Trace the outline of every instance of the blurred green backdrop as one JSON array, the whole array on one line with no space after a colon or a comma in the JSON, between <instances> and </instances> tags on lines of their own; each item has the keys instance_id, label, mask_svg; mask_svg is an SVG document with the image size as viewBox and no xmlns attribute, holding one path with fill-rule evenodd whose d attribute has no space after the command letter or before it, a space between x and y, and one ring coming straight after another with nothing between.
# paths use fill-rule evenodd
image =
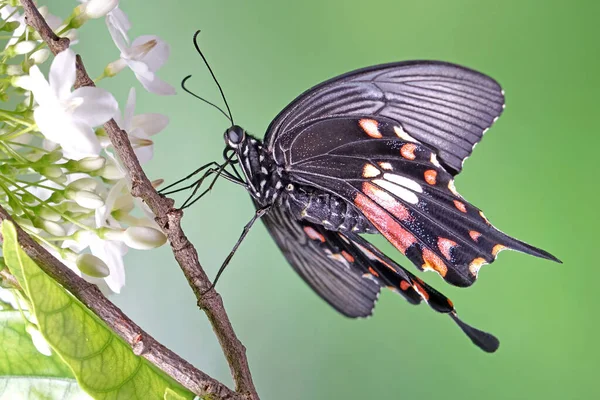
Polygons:
<instances>
[{"instance_id":1,"label":"blurred green backdrop","mask_svg":"<svg viewBox=\"0 0 600 400\"><path fill-rule=\"evenodd\" d=\"M600 88L599 1L493 1L471 0L400 1L316 0L296 2L256 1L191 1L123 0L121 7L134 23L130 35L157 34L172 44L172 56L160 75L176 87L186 74L194 74L189 86L217 103L218 93L191 42L194 30L202 29L201 44L225 90L237 122L261 138L272 117L299 93L326 78L363 66L405 59L438 59L459 63L489 74L503 84L507 94L507 111L477 148L456 183L463 196L480 207L499 229L552 252L565 262L559 265L512 252L503 253L496 264L484 268L478 283L468 290L449 287L435 274L425 274L426 280L452 298L464 320L496 334L502 342L497 354L486 355L470 343L450 320L423 307L412 307L392 293L383 293L373 319L353 321L344 318L325 305L292 271L261 224L252 230L218 285L238 335L245 344L257 387L263 399L434 399L586 399L598 397L597 375L600 365L598 302L598 183L598 95ZM127 257L127 286L122 294L112 299L155 337L206 372L230 384L229 370L206 318L195 306L195 300L168 247L152 252L131 252ZM138 112L162 112L172 119L167 131L156 137L156 156L146 169L150 177L172 181L208 161L220 159L227 122L219 113L180 91L173 98L151 95L138 86ZM184 228L197 247L204 268L213 276L253 212L247 193L223 181L207 198L185 213ZM93 21L82 28L77 48L93 76L119 55L102 21ZM101 83L124 104L133 76L119 76ZM50 2L51 12L66 17L74 2ZM407 261L379 237L374 241L401 263Z\"/></svg>"}]
</instances>

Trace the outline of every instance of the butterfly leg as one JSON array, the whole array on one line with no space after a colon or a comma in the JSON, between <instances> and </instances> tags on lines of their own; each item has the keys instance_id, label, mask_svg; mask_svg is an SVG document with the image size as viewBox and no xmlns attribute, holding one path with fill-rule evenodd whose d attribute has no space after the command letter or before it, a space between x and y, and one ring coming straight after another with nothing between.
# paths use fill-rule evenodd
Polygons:
<instances>
[{"instance_id":1,"label":"butterfly leg","mask_svg":"<svg viewBox=\"0 0 600 400\"><path fill-rule=\"evenodd\" d=\"M241 235L231 251L227 257L224 261L217 273L216 277L211 285L202 295L206 294L208 292L214 288L219 278L237 250L255 222L266 214L271 206L260 209L258 209L252 218L244 227Z\"/></svg>"},{"instance_id":2,"label":"butterfly leg","mask_svg":"<svg viewBox=\"0 0 600 400\"><path fill-rule=\"evenodd\" d=\"M184 188L170 191L167 191L171 188L189 179L193 176L210 167L218 167L220 166L217 162L213 161L202 166L195 170L191 173L183 178L167 186L159 191L160 194L166 195L178 192L193 187L196 182L193 184Z\"/></svg>"}]
</instances>

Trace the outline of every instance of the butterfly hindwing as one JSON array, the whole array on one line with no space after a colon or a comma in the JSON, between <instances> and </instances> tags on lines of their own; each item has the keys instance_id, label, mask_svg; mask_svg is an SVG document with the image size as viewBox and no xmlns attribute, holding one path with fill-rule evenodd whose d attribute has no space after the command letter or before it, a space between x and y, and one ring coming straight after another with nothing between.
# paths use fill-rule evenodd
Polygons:
<instances>
[{"instance_id":1,"label":"butterfly hindwing","mask_svg":"<svg viewBox=\"0 0 600 400\"><path fill-rule=\"evenodd\" d=\"M386 119L358 118L322 120L297 131L292 145L278 156L287 160L290 178L299 183L319 188L342 198L353 205L397 248L422 270L434 270L450 283L459 286L468 286L475 282L480 266L493 262L499 251L509 248L544 258L557 260L548 253L503 234L491 225L482 212L459 195L455 188L453 178L438 161L436 150L426 145L408 140L393 121ZM307 150L318 146L314 154Z\"/></svg>"},{"instance_id":2,"label":"butterfly hindwing","mask_svg":"<svg viewBox=\"0 0 600 400\"><path fill-rule=\"evenodd\" d=\"M263 218L265 225L294 269L316 293L340 313L351 318L371 316L381 287L386 287L399 294L412 304L419 304L424 301L436 311L450 315L473 342L486 351L493 352L498 348L498 340L490 334L478 330L459 320L453 305L448 298L384 255L358 235L348 234L328 230L321 226L294 219L289 212L280 207L273 207Z\"/></svg>"},{"instance_id":3,"label":"butterfly hindwing","mask_svg":"<svg viewBox=\"0 0 600 400\"><path fill-rule=\"evenodd\" d=\"M411 61L376 66L351 72L332 79L310 89L298 97L275 118L267 132L265 143L272 152L280 148L286 149L295 138L294 132L317 121L334 118L353 118L367 116L392 120L409 137L437 149L440 161L452 175L461 172L463 162L471 153L475 144L479 142L485 132L501 114L504 107L504 94L497 82L485 75L457 65L432 61Z\"/></svg>"}]
</instances>

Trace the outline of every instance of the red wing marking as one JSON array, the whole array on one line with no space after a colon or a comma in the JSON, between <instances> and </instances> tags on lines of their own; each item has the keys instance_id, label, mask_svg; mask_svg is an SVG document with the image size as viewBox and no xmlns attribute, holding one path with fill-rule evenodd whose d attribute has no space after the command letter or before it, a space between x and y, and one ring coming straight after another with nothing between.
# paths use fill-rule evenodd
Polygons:
<instances>
[{"instance_id":1,"label":"red wing marking","mask_svg":"<svg viewBox=\"0 0 600 400\"><path fill-rule=\"evenodd\" d=\"M400 152L401 156L409 160L414 160L417 156L413 153L416 149L416 145L411 143L406 143L401 147Z\"/></svg>"},{"instance_id":2,"label":"red wing marking","mask_svg":"<svg viewBox=\"0 0 600 400\"><path fill-rule=\"evenodd\" d=\"M433 170L427 170L426 172L425 170L424 177L426 182L431 185L436 185L437 171Z\"/></svg>"},{"instance_id":3,"label":"red wing marking","mask_svg":"<svg viewBox=\"0 0 600 400\"><path fill-rule=\"evenodd\" d=\"M381 133L378 128L378 121L371 119L361 119L360 118L359 123L360 126L367 135L373 138L381 138L383 137Z\"/></svg>"},{"instance_id":4,"label":"red wing marking","mask_svg":"<svg viewBox=\"0 0 600 400\"><path fill-rule=\"evenodd\" d=\"M481 233L477 231L472 230L468 232L473 241L477 242L479 238L481 235Z\"/></svg>"},{"instance_id":5,"label":"red wing marking","mask_svg":"<svg viewBox=\"0 0 600 400\"><path fill-rule=\"evenodd\" d=\"M368 220L400 251L404 254L407 248L418 241L414 236L404 229L383 209L363 194L359 193L358 192L354 200L355 205L359 208Z\"/></svg>"},{"instance_id":6,"label":"red wing marking","mask_svg":"<svg viewBox=\"0 0 600 400\"><path fill-rule=\"evenodd\" d=\"M368 269L371 274L377 277L379 277L379 275L373 268L369 266Z\"/></svg>"},{"instance_id":7,"label":"red wing marking","mask_svg":"<svg viewBox=\"0 0 600 400\"><path fill-rule=\"evenodd\" d=\"M391 213L397 218L404 221L411 220L412 218L408 209L387 192L368 182L363 182L362 190L366 195L377 203L386 210Z\"/></svg>"},{"instance_id":8,"label":"red wing marking","mask_svg":"<svg viewBox=\"0 0 600 400\"><path fill-rule=\"evenodd\" d=\"M309 238L314 240L318 240L322 242L325 242L325 238L322 234L318 232L313 228L309 226L305 226L303 229Z\"/></svg>"},{"instance_id":9,"label":"red wing marking","mask_svg":"<svg viewBox=\"0 0 600 400\"><path fill-rule=\"evenodd\" d=\"M460 211L464 213L468 212L467 211L465 204L457 200L455 200L453 201L456 208Z\"/></svg>"},{"instance_id":10,"label":"red wing marking","mask_svg":"<svg viewBox=\"0 0 600 400\"><path fill-rule=\"evenodd\" d=\"M354 257L350 254L344 250L341 253L344 258L349 262L351 263L355 261Z\"/></svg>"},{"instance_id":11,"label":"red wing marking","mask_svg":"<svg viewBox=\"0 0 600 400\"><path fill-rule=\"evenodd\" d=\"M507 249L507 247L500 244L498 244L494 246L492 250L492 254L495 258L499 252L503 250Z\"/></svg>"},{"instance_id":12,"label":"red wing marking","mask_svg":"<svg viewBox=\"0 0 600 400\"><path fill-rule=\"evenodd\" d=\"M404 291L408 290L411 286L407 281L403 280L400 283L400 288L403 292Z\"/></svg>"},{"instance_id":13,"label":"red wing marking","mask_svg":"<svg viewBox=\"0 0 600 400\"><path fill-rule=\"evenodd\" d=\"M429 249L425 248L422 254L424 263L421 267L425 270L431 269L439 273L442 277L446 276L448 269L446 265L443 260Z\"/></svg>"},{"instance_id":14,"label":"red wing marking","mask_svg":"<svg viewBox=\"0 0 600 400\"><path fill-rule=\"evenodd\" d=\"M446 259L451 260L451 256L450 251L453 247L457 245L457 243L451 240L444 238L440 237L439 239L438 237L438 247L439 249Z\"/></svg>"}]
</instances>

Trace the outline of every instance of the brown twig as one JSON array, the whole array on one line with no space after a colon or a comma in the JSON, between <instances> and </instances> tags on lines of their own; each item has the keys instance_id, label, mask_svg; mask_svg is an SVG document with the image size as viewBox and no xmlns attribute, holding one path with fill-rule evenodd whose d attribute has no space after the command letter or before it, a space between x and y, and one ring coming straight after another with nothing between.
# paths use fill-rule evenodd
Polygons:
<instances>
[{"instance_id":1,"label":"brown twig","mask_svg":"<svg viewBox=\"0 0 600 400\"><path fill-rule=\"evenodd\" d=\"M241 395L235 393L221 383L194 367L176 354L158 342L130 319L116 306L105 297L95 285L85 281L64 265L36 242L15 223L19 243L27 255L33 259L51 278L58 282L91 310L108 325L108 327L128 343L137 354L142 356L162 370L184 386L199 396L212 395L220 399L244 399ZM13 221L8 212L0 206L0 222L6 220Z\"/></svg>"},{"instance_id":2,"label":"brown twig","mask_svg":"<svg viewBox=\"0 0 600 400\"><path fill-rule=\"evenodd\" d=\"M259 398L253 383L246 355L246 349L236 335L223 305L221 297L214 289L203 295L211 286L211 282L199 263L197 251L184 234L181 225L182 211L173 208L173 201L158 194L142 169L130 143L127 133L119 127L112 118L104 127L118 156L126 170L132 186L131 192L133 196L141 198L155 214L157 222L169 240L173 253L196 297L198 306L205 312L219 341L229 365L236 387L236 391L254 400ZM56 37L30 0L21 0L26 12L27 23L35 29L55 54L67 48L69 43ZM77 55L77 77L75 86L95 86L87 73L80 57Z\"/></svg>"}]
</instances>

